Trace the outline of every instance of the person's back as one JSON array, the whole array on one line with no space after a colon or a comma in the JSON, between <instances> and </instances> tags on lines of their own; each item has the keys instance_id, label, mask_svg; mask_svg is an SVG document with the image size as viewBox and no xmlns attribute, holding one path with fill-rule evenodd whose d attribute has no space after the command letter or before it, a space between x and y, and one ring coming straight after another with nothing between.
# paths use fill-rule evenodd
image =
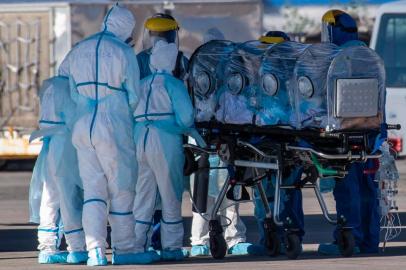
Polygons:
<instances>
[{"instance_id":1,"label":"person's back","mask_svg":"<svg viewBox=\"0 0 406 270\"><path fill-rule=\"evenodd\" d=\"M82 192L77 188L81 183L77 167L76 153L70 141L70 125L75 106L70 98L69 81L66 77L56 76L44 81L39 93L40 103L39 130L33 133L31 139L42 137L44 142L43 147L35 165L30 188L30 209L34 215L35 221L40 223L38 230L39 253L38 262L42 264L65 263L79 263L87 261L87 253L85 249L85 241L82 226ZM61 232L59 224L62 217L63 229L69 253L59 251L58 236ZM40 206L35 202L36 198L40 197Z\"/></svg>"},{"instance_id":2,"label":"person's back","mask_svg":"<svg viewBox=\"0 0 406 270\"><path fill-rule=\"evenodd\" d=\"M129 65L134 65L131 61L131 54L134 54L131 47L124 43L111 33L107 26L107 31L103 34L97 34L77 44L71 51L67 59L69 62L69 76L74 79L78 93L83 96L98 100L98 113L110 110L114 110L114 114L120 113L129 114L128 106L115 106L115 103L127 104L127 90L122 84L125 80L128 73ZM108 102L102 102L108 96L113 99ZM132 75L136 77L137 73Z\"/></svg>"},{"instance_id":3,"label":"person's back","mask_svg":"<svg viewBox=\"0 0 406 270\"><path fill-rule=\"evenodd\" d=\"M139 69L135 54L132 48L124 42L131 36L136 22L130 10L115 5L108 12L103 22L101 32L90 37L77 44L65 59L66 65L60 71L60 75L69 76L71 84L71 94L77 106L76 115L76 121L73 127L72 141L78 153L80 175L83 181L84 194L83 217L83 224L89 256L88 265L104 265L108 263L105 255L107 231L107 206L109 203L109 222L112 227L113 264L124 264L131 263L134 244L134 231L130 225L133 221L132 214L132 206L136 176L134 163L135 157L135 151L132 136L132 119L130 107L136 104L136 95L139 85Z\"/></svg>"}]
</instances>

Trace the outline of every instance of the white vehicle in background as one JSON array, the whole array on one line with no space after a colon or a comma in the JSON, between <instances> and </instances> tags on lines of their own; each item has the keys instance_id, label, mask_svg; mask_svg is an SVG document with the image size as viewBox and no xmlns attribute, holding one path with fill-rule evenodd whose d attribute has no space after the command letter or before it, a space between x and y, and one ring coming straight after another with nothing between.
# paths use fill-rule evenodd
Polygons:
<instances>
[{"instance_id":1,"label":"white vehicle in background","mask_svg":"<svg viewBox=\"0 0 406 270\"><path fill-rule=\"evenodd\" d=\"M387 95L386 98L386 120L388 124L401 124L402 130L391 130L388 135L393 148L402 156L406 155L406 123L406 1L398 1L382 5L377 11L376 20L371 39L370 46L373 49L381 56L385 63Z\"/></svg>"}]
</instances>

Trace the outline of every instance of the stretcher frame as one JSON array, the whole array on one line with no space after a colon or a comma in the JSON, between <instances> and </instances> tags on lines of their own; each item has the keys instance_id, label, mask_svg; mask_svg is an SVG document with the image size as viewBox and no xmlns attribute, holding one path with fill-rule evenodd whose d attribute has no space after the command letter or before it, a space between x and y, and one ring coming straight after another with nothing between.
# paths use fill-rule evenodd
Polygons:
<instances>
[{"instance_id":1,"label":"stretcher frame","mask_svg":"<svg viewBox=\"0 0 406 270\"><path fill-rule=\"evenodd\" d=\"M283 165L289 155L294 157L303 154L307 156L314 156L326 163L339 163L345 168L353 162L364 162L369 159L379 159L381 155L380 151L373 152L368 146L368 135L373 134L379 134L380 130L338 131L334 132L326 132L322 130L296 130L291 128L274 126L270 127L261 127L249 125L222 124L214 121L196 123L196 127L209 146L205 148L190 144L185 144L184 147L190 149L194 154L203 155L218 154L225 163L235 168L251 168L262 169L275 173L276 177L274 200L274 211L270 208L268 199L261 180L268 176L255 176L249 184L242 181L237 182L229 176L222 187L211 212L209 224L211 252L213 257L219 259L223 258L226 253L226 245L222 235L222 227L218 219L217 214L229 188L233 185L238 184L245 186L256 186L265 210L265 216L264 227L266 235L266 245L269 255L279 255L280 241L276 231L279 226L285 229L285 245L287 258L296 259L301 252L301 242L294 228L288 228L289 220L284 221L280 220L281 190L286 189L313 189L325 219L331 224L339 226L339 245L341 254L346 257L352 256L355 244L354 238L351 231L351 227L346 226L346 222L344 217L333 218L329 212L316 180L321 176L322 168L317 168L317 175L313 175L310 182L306 181L295 185L284 185L282 175ZM233 138L235 149L244 149L255 156L271 160L265 162L249 159L231 158L224 153L224 145L229 144L225 138ZM269 154L262 148L240 138L249 138L253 136L259 136L274 141L274 154ZM338 151L330 151L325 147L320 150L310 146L304 146L297 143L301 140L307 140L313 142L335 142L339 144ZM310 168L320 166L314 163L315 159L304 161L299 157L303 164ZM345 169L336 175L328 176L342 178L346 175ZM400 127L386 125L386 129L396 129ZM354 145L350 145L352 140L358 141Z\"/></svg>"}]
</instances>

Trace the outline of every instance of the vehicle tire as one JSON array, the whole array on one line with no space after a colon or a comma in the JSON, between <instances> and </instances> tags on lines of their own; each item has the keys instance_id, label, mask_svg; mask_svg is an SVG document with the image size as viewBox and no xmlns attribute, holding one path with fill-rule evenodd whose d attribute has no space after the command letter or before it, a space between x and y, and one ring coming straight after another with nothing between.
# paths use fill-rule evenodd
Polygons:
<instances>
[{"instance_id":1,"label":"vehicle tire","mask_svg":"<svg viewBox=\"0 0 406 270\"><path fill-rule=\"evenodd\" d=\"M227 250L227 246L226 242L224 238L221 234L210 235L210 248L211 254L214 259L222 259L226 256Z\"/></svg>"},{"instance_id":2,"label":"vehicle tire","mask_svg":"<svg viewBox=\"0 0 406 270\"><path fill-rule=\"evenodd\" d=\"M302 250L301 242L299 237L297 234L291 233L289 233L285 235L285 242L286 254L289 259L297 259L297 257L301 254Z\"/></svg>"},{"instance_id":3,"label":"vehicle tire","mask_svg":"<svg viewBox=\"0 0 406 270\"><path fill-rule=\"evenodd\" d=\"M353 254L355 246L355 240L353 235L351 231L343 229L343 230L340 231L338 239L338 243L341 255L344 257L351 257Z\"/></svg>"}]
</instances>

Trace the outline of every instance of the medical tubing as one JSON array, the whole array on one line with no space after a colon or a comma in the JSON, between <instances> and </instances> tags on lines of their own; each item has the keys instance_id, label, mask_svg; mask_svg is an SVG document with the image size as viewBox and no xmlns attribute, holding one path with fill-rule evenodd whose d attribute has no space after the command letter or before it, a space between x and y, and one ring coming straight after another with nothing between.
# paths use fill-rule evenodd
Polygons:
<instances>
[{"instance_id":1,"label":"medical tubing","mask_svg":"<svg viewBox=\"0 0 406 270\"><path fill-rule=\"evenodd\" d=\"M323 175L330 176L338 175L340 173L336 170L323 168L322 166L315 155L316 154L311 153L311 159L313 163L317 169L320 175L325 176Z\"/></svg>"}]
</instances>

